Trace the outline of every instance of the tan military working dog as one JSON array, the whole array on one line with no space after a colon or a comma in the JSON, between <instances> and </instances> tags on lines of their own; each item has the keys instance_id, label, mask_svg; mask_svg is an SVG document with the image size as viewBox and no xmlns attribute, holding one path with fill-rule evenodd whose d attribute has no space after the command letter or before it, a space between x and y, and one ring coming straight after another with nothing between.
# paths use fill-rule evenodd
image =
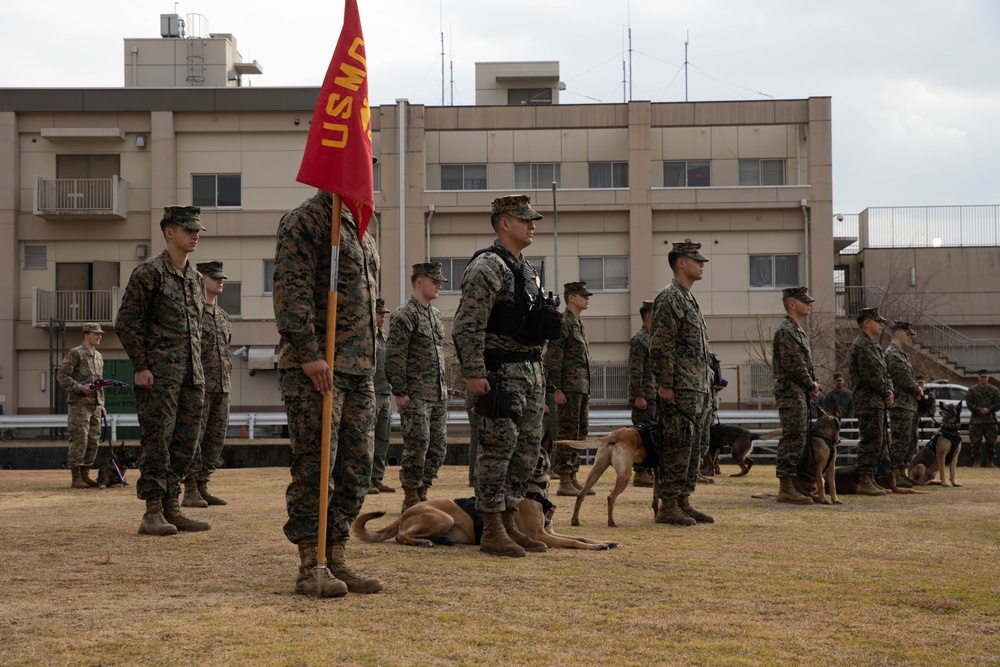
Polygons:
<instances>
[{"instance_id":1,"label":"tan military working dog","mask_svg":"<svg viewBox=\"0 0 1000 667\"><path fill-rule=\"evenodd\" d=\"M839 405L835 403L832 412L827 412L817 405L819 416L810 426L810 436L803 459L799 464L798 481L803 493L812 497L814 502L821 504L842 504L837 495L836 466L836 445L840 443L840 412Z\"/></svg>"},{"instance_id":2,"label":"tan military working dog","mask_svg":"<svg viewBox=\"0 0 1000 667\"><path fill-rule=\"evenodd\" d=\"M351 527L351 535L362 542L382 542L394 537L398 543L411 546L431 547L435 545L477 544L474 514L468 512L452 499L432 499L417 504L407 510L395 521L381 530L370 532L365 525L371 520L383 516L385 512L370 512L359 515ZM547 488L549 480L549 453L543 446L527 494L539 498L526 497L520 503L514 517L517 528L528 537L541 542L550 548L605 550L617 547L619 543L558 534L553 530L551 518L543 509L543 502L547 504ZM468 499L463 499L462 503L469 507Z\"/></svg>"},{"instance_id":3,"label":"tan military working dog","mask_svg":"<svg viewBox=\"0 0 1000 667\"><path fill-rule=\"evenodd\" d=\"M926 444L919 448L911 460L909 470L910 477L914 484L923 486L932 483L940 483L941 487L962 486L956 480L956 468L961 449L960 418L962 403L955 405L938 404L942 420L941 428ZM950 482L944 478L946 467L950 473ZM931 482L936 476L940 476L940 482Z\"/></svg>"}]
</instances>

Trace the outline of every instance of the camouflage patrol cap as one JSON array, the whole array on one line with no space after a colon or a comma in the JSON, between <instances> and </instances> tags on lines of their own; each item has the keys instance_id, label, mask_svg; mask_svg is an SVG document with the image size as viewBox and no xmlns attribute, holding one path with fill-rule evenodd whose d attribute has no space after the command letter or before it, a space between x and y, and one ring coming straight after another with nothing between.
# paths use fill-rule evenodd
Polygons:
<instances>
[{"instance_id":1,"label":"camouflage patrol cap","mask_svg":"<svg viewBox=\"0 0 1000 667\"><path fill-rule=\"evenodd\" d=\"M84 323L82 329L84 334L89 333L105 333L102 329L100 325L96 323Z\"/></svg>"},{"instance_id":2,"label":"camouflage patrol cap","mask_svg":"<svg viewBox=\"0 0 1000 667\"><path fill-rule=\"evenodd\" d=\"M517 218L525 220L539 220L544 217L533 209L530 204L530 196L518 194L516 195L510 195L494 199L492 203L492 215L505 214L509 214Z\"/></svg>"},{"instance_id":3,"label":"camouflage patrol cap","mask_svg":"<svg viewBox=\"0 0 1000 667\"><path fill-rule=\"evenodd\" d=\"M699 261L708 262L708 258L699 252L703 244L694 242L690 239L686 239L682 242L675 242L672 246L672 251L685 256Z\"/></svg>"},{"instance_id":4,"label":"camouflage patrol cap","mask_svg":"<svg viewBox=\"0 0 1000 667\"><path fill-rule=\"evenodd\" d=\"M654 304L654 300L644 300L641 305L639 312L640 312L640 316L648 312L651 312Z\"/></svg>"},{"instance_id":5,"label":"camouflage patrol cap","mask_svg":"<svg viewBox=\"0 0 1000 667\"><path fill-rule=\"evenodd\" d=\"M802 287L786 288L782 290L783 298L792 298L800 301L804 303L811 303L816 300L808 294L808 287Z\"/></svg>"},{"instance_id":6,"label":"camouflage patrol cap","mask_svg":"<svg viewBox=\"0 0 1000 667\"><path fill-rule=\"evenodd\" d=\"M911 336L916 336L917 334L915 330L913 330L911 325L909 322L901 321L897 320L891 324L890 329L893 332L900 330L904 331Z\"/></svg>"},{"instance_id":7,"label":"camouflage patrol cap","mask_svg":"<svg viewBox=\"0 0 1000 667\"><path fill-rule=\"evenodd\" d=\"M199 272L205 276L217 279L228 280L227 276L223 272L223 262L219 261L211 261L207 262L196 263L196 267Z\"/></svg>"},{"instance_id":8,"label":"camouflage patrol cap","mask_svg":"<svg viewBox=\"0 0 1000 667\"><path fill-rule=\"evenodd\" d=\"M376 298L376 308L375 313L386 313L390 312L385 305L385 300L382 298Z\"/></svg>"},{"instance_id":9,"label":"camouflage patrol cap","mask_svg":"<svg viewBox=\"0 0 1000 667\"><path fill-rule=\"evenodd\" d=\"M845 376L841 373L835 373L833 376L833 380L843 380Z\"/></svg>"},{"instance_id":10,"label":"camouflage patrol cap","mask_svg":"<svg viewBox=\"0 0 1000 667\"><path fill-rule=\"evenodd\" d=\"M564 294L569 295L590 296L594 293L587 289L586 282L581 281L579 282L572 282L564 284Z\"/></svg>"},{"instance_id":11,"label":"camouflage patrol cap","mask_svg":"<svg viewBox=\"0 0 1000 667\"><path fill-rule=\"evenodd\" d=\"M206 229L200 222L200 207L194 206L184 206L175 205L164 207L164 214L161 224L161 228L168 224L176 224L186 229L194 231L203 231Z\"/></svg>"},{"instance_id":12,"label":"camouflage patrol cap","mask_svg":"<svg viewBox=\"0 0 1000 667\"><path fill-rule=\"evenodd\" d=\"M412 277L424 275L444 283L448 282L447 278L443 275L441 262L427 262L423 263L414 264L412 268Z\"/></svg>"},{"instance_id":13,"label":"camouflage patrol cap","mask_svg":"<svg viewBox=\"0 0 1000 667\"><path fill-rule=\"evenodd\" d=\"M989 371L985 369L982 369L978 371L978 376L981 377L988 377L989 375Z\"/></svg>"},{"instance_id":14,"label":"camouflage patrol cap","mask_svg":"<svg viewBox=\"0 0 1000 667\"><path fill-rule=\"evenodd\" d=\"M877 307L872 308L866 308L859 310L857 317L857 322L860 326L865 320L873 320L880 323L884 323L888 321L887 319L880 315Z\"/></svg>"}]
</instances>

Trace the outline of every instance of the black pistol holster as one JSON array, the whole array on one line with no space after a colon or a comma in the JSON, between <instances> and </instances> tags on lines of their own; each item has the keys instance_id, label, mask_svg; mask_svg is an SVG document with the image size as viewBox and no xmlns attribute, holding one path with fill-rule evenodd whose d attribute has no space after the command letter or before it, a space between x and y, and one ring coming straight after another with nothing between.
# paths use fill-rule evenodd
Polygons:
<instances>
[{"instance_id":1,"label":"black pistol holster","mask_svg":"<svg viewBox=\"0 0 1000 667\"><path fill-rule=\"evenodd\" d=\"M520 415L514 412L512 397L510 393L502 389L500 379L496 372L488 372L487 379L491 390L485 395L475 397L476 413L483 417L491 419L505 419Z\"/></svg>"}]
</instances>

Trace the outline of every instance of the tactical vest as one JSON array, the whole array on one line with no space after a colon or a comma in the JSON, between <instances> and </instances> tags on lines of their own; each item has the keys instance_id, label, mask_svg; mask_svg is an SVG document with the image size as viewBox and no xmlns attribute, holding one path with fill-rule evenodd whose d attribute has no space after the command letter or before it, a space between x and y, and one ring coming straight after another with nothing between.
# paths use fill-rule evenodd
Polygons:
<instances>
[{"instance_id":1,"label":"tactical vest","mask_svg":"<svg viewBox=\"0 0 1000 667\"><path fill-rule=\"evenodd\" d=\"M543 297L539 278L535 270L527 260L521 266L512 258L502 253L497 253L493 247L478 249L469 262L484 254L492 253L501 258L511 271L514 278L514 303L493 303L485 332L512 337L520 344L531 346L541 346L548 340L557 339L561 332L561 321L557 307L550 305Z\"/></svg>"}]
</instances>

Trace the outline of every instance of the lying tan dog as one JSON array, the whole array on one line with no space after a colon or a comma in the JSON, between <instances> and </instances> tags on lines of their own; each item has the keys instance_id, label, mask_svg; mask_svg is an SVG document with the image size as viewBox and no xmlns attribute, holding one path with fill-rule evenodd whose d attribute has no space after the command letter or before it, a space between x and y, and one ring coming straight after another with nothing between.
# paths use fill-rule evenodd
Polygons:
<instances>
[{"instance_id":1,"label":"lying tan dog","mask_svg":"<svg viewBox=\"0 0 1000 667\"><path fill-rule=\"evenodd\" d=\"M351 527L351 535L362 542L382 542L394 537L398 543L410 546L431 547L435 545L478 544L482 529L481 520L477 528L477 515L474 497L459 500L433 499L421 502L408 509L395 521L381 530L373 532L365 528L368 521L385 515L383 511L360 514ZM549 453L543 445L526 497L520 503L514 515L516 527L531 539L542 542L549 548L604 550L618 547L617 542L591 540L586 538L558 534L553 530L551 517L556 507L547 501L547 490L549 479Z\"/></svg>"},{"instance_id":2,"label":"lying tan dog","mask_svg":"<svg viewBox=\"0 0 1000 667\"><path fill-rule=\"evenodd\" d=\"M956 480L956 470L959 454L961 450L960 419L963 404L960 402L956 405L938 404L942 420L941 428L924 446L920 447L911 460L909 470L910 477L915 485L925 485L933 483L939 483L942 487L961 486ZM946 466L950 473L950 482L944 478ZM937 475L941 478L939 482L932 482Z\"/></svg>"},{"instance_id":3,"label":"lying tan dog","mask_svg":"<svg viewBox=\"0 0 1000 667\"><path fill-rule=\"evenodd\" d=\"M887 451L878 468L875 481L880 486L889 490L894 494L927 494L927 491L918 491L911 488L897 487L891 462ZM857 490L860 483L860 475L854 466L837 467L835 474L837 488L839 493L846 495L857 494Z\"/></svg>"}]
</instances>

